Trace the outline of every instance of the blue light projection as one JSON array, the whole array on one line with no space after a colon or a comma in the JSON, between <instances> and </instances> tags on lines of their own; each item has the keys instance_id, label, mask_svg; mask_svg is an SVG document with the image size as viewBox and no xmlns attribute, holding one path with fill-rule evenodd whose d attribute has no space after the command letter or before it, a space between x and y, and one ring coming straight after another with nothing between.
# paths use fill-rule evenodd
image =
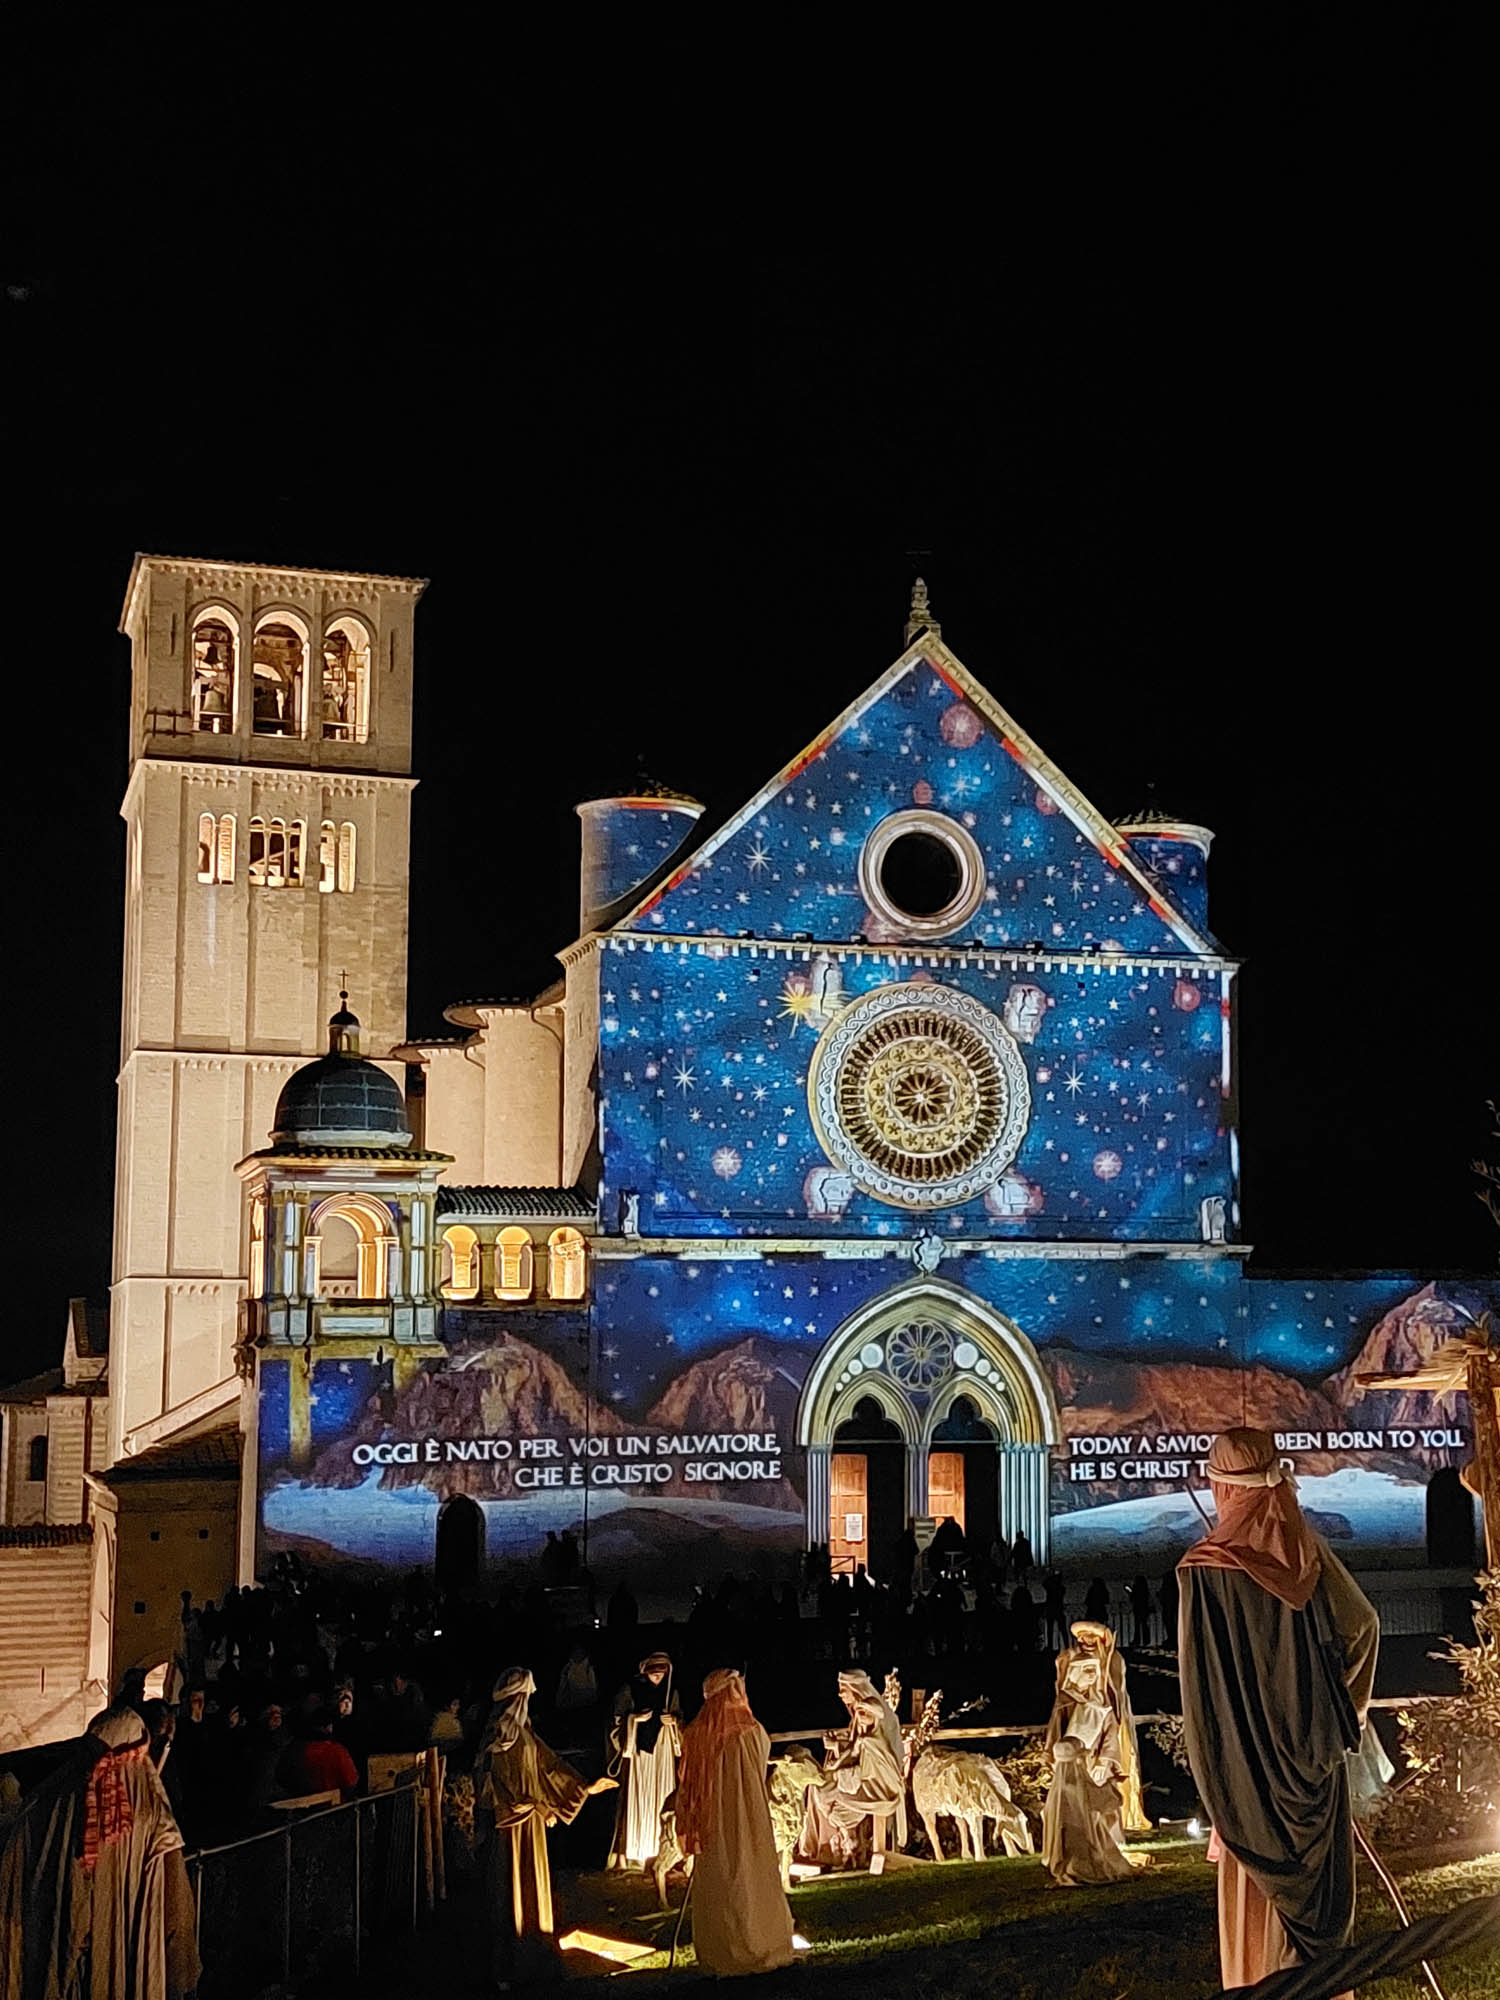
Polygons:
<instances>
[{"instance_id":1,"label":"blue light projection","mask_svg":"<svg viewBox=\"0 0 1500 2000\"><path fill-rule=\"evenodd\" d=\"M1206 869L1206 857L1197 843L1174 833L1153 829L1129 834L1129 845L1167 892L1173 903L1201 930L1206 930L1208 919Z\"/></svg>"},{"instance_id":2,"label":"blue light projection","mask_svg":"<svg viewBox=\"0 0 1500 2000\"><path fill-rule=\"evenodd\" d=\"M896 935L867 905L858 883L858 855L866 835L888 814L918 806L949 814L973 836L983 856L987 878L983 902L961 934L988 947L1025 946L1062 953L1092 950L1182 956L1194 949L1151 904L1171 902L1164 886L1148 892L1100 850L939 665L921 658L837 734L818 744L776 796L711 853L672 877L631 923L636 931L782 938L804 933L821 939L886 941Z\"/></svg>"},{"instance_id":3,"label":"blue light projection","mask_svg":"<svg viewBox=\"0 0 1500 2000\"><path fill-rule=\"evenodd\" d=\"M727 1566L789 1573L815 1520L829 1533L829 1459L852 1398L900 1382L922 1332L928 1417L974 1386L1009 1464L1005 1489L1064 1567L1124 1571L1169 1560L1200 1528L1186 1490L1215 1430L1246 1422L1276 1431L1322 1533L1412 1561L1424 1546L1427 1482L1469 1455L1464 1398L1369 1388L1365 1377L1408 1374L1500 1298L1493 1280L1247 1277L1237 1251L1231 978L1207 931L1204 854L1181 828L1108 829L939 647L890 673L755 806L671 871L687 803L603 801L589 807L587 906L667 871L641 907L568 974L598 980L599 1221L586 1306L479 1303L446 1308L435 1345L371 1363L322 1343L303 1387L304 1355L261 1357L261 1545L390 1568L430 1562L441 1506L461 1492L484 1508L489 1561L532 1560L547 1531L582 1530L596 1575L666 1590ZM990 1115L983 1174L873 1181L849 1131L877 1096L868 1071L846 1099L819 1092L826 1151L809 1105L809 1078L900 1012L901 1025L878 1048L886 1112L924 1064L975 1128ZM954 936L927 940L870 907L858 871L865 838L894 812L948 815L978 903ZM993 1103L976 1113L979 1085L940 1037L959 1017L994 1061ZM902 1207L866 1191L870 1184L932 1206Z\"/></svg>"},{"instance_id":4,"label":"blue light projection","mask_svg":"<svg viewBox=\"0 0 1500 2000\"><path fill-rule=\"evenodd\" d=\"M1376 1321L1422 1289L1423 1279L1408 1273L1347 1279L1265 1280L1244 1276L1238 1257L1093 1259L991 1257L982 1252L945 1257L939 1275L987 1302L1042 1351L1055 1344L1099 1355L1128 1355L1135 1361L1266 1367L1311 1382L1338 1373ZM752 1336L804 1351L806 1367L849 1315L912 1277L911 1269L891 1257L851 1262L787 1252L754 1260L651 1257L601 1263L597 1275L595 1317L601 1391L628 1414L642 1414L686 1363ZM1490 1298L1500 1305L1500 1285L1444 1286L1477 1313Z\"/></svg>"},{"instance_id":5,"label":"blue light projection","mask_svg":"<svg viewBox=\"0 0 1500 2000\"><path fill-rule=\"evenodd\" d=\"M879 962L807 948L773 955L730 946L636 947L611 939L601 966L600 1095L604 1164L601 1213L610 1225L627 1191L639 1195L639 1227L644 1234L909 1235L933 1228L959 1235L1198 1240L1203 1200L1234 1197L1225 1101L1225 1006L1219 973L1103 962L1072 970L952 963L927 971L932 954L891 953ZM1011 1172L984 1197L934 1216L889 1206L832 1172L813 1129L807 1098L807 1066L816 1037L848 1000L892 980L951 984L975 996L1006 1023L1023 1049L1031 1085L1031 1121Z\"/></svg>"},{"instance_id":6,"label":"blue light projection","mask_svg":"<svg viewBox=\"0 0 1500 2000\"><path fill-rule=\"evenodd\" d=\"M604 910L651 877L680 846L691 829L696 810L683 803L667 806L643 800L591 801L587 808L583 888L584 907L588 910Z\"/></svg>"}]
</instances>

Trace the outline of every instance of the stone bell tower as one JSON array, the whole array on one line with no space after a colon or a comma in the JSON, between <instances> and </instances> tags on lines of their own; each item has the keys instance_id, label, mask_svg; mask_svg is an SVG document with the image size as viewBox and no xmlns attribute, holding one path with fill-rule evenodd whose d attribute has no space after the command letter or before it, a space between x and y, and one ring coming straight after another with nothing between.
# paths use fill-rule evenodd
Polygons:
<instances>
[{"instance_id":1,"label":"stone bell tower","mask_svg":"<svg viewBox=\"0 0 1500 2000\"><path fill-rule=\"evenodd\" d=\"M127 828L125 941L111 1326L111 1459L132 1453L236 1403L233 1352L249 1261L248 1224L234 1163L262 1143L280 1090L292 1070L321 1049L341 984L355 994L376 1057L405 1036L413 619L423 580L137 556L120 624L132 643L131 773L122 809Z\"/></svg>"}]
</instances>

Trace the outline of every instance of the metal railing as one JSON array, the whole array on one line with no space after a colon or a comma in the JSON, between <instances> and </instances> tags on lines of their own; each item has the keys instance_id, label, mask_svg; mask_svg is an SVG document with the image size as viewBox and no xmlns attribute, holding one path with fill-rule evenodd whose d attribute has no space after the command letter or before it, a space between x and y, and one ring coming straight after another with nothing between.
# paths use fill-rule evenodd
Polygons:
<instances>
[{"instance_id":1,"label":"metal railing","mask_svg":"<svg viewBox=\"0 0 1500 2000\"><path fill-rule=\"evenodd\" d=\"M198 1851L187 1857L194 1893L198 1946L204 1969L199 1991L204 2000L238 2000L296 1972L349 1970L358 1977L367 1943L383 1934L416 1928L422 1911L425 1851L428 1907L432 1904L428 1788L415 1782L343 1804L319 1808L242 1839Z\"/></svg>"}]
</instances>

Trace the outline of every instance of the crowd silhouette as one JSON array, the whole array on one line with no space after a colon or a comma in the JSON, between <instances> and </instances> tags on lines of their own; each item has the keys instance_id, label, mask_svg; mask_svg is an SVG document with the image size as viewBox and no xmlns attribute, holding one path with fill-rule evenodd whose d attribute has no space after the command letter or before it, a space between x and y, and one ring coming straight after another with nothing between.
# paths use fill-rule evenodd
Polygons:
<instances>
[{"instance_id":1,"label":"crowd silhouette","mask_svg":"<svg viewBox=\"0 0 1500 2000\"><path fill-rule=\"evenodd\" d=\"M854 1662L899 1672L906 1687L943 1686L951 1703L983 1696L988 1717L1032 1721L1047 1714L1054 1658L1080 1611L1136 1650L1175 1645L1176 1585L1170 1571L1155 1589L1139 1574L1122 1592L1096 1577L1082 1591L1052 1570L1040 1574L1024 1534L978 1552L947 1519L923 1551L908 1530L887 1579L835 1563L826 1544L808 1550L797 1573L776 1578L734 1573L692 1584L685 1617L643 1623L639 1599L623 1577L606 1592L587 1571L576 1539L549 1534L530 1571L479 1591L445 1592L424 1572L386 1590L358 1587L282 1554L264 1583L202 1604L181 1593L181 1642L161 1696L147 1700L144 1673L128 1674L115 1699L138 1708L150 1732L151 1752L190 1848L226 1844L272 1822L277 1801L316 1794L352 1797L365 1785L370 1754L441 1747L454 1767L467 1769L479 1740L498 1663L523 1662L537 1679L535 1710L547 1739L584 1759L605 1757L614 1699L648 1644L668 1652L689 1702L705 1671L730 1659L745 1665L758 1711L771 1729L819 1726L837 1718L836 1673Z\"/></svg>"}]
</instances>

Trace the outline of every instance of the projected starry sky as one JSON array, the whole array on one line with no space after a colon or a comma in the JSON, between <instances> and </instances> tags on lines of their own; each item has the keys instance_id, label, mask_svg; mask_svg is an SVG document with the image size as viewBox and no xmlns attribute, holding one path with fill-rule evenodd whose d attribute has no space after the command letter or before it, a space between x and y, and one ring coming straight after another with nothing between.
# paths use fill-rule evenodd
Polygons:
<instances>
[{"instance_id":1,"label":"projected starry sky","mask_svg":"<svg viewBox=\"0 0 1500 2000\"><path fill-rule=\"evenodd\" d=\"M1151 888L1114 866L1061 808L1058 800L943 673L921 660L807 758L775 797L639 915L637 930L693 933L746 931L772 939L802 933L827 940L895 935L867 906L857 879L857 857L866 834L888 812L929 806L951 815L973 835L985 859L987 882L983 902L962 934L988 946L1025 945L1057 951L1100 950L1181 955L1193 948L1150 906Z\"/></svg>"},{"instance_id":2,"label":"projected starry sky","mask_svg":"<svg viewBox=\"0 0 1500 2000\"><path fill-rule=\"evenodd\" d=\"M1099 1354L1128 1353L1133 1360L1259 1365L1318 1380L1341 1367L1381 1315L1420 1288L1422 1279L1404 1274L1357 1280L1246 1281L1236 1259L1108 1261L1079 1264L1063 1259L999 1260L971 1253L944 1260L938 1275L973 1292L1015 1323L1043 1353L1052 1342ZM632 1413L644 1413L663 1384L692 1360L752 1335L800 1352L786 1364L803 1373L825 1341L850 1314L913 1274L891 1257L847 1263L789 1255L751 1261L651 1258L601 1265L595 1294L601 1387L609 1399Z\"/></svg>"},{"instance_id":3,"label":"projected starry sky","mask_svg":"<svg viewBox=\"0 0 1500 2000\"><path fill-rule=\"evenodd\" d=\"M641 906L633 938L612 939L602 962L600 1008L605 1227L634 1193L643 1233L818 1233L896 1236L936 1227L952 1236L993 1234L1198 1240L1203 1199L1234 1192L1225 1112L1227 1005L1222 976L1168 926L1173 913L1158 882L1132 879L1056 803L1067 781L1025 765L949 668L922 656L796 765L775 796L692 862ZM1030 1116L1012 1171L983 1195L925 1217L875 1198L831 1170L807 1104L812 1045L850 1002L888 982L945 984L979 999L1026 1054ZM1071 967L938 956L936 945L839 956L838 941L902 942L889 914L872 912L859 885L859 852L883 818L915 806L959 823L983 859L983 897L963 928L981 946L1078 955ZM761 945L793 939L809 942L769 953Z\"/></svg>"},{"instance_id":4,"label":"projected starry sky","mask_svg":"<svg viewBox=\"0 0 1500 2000\"><path fill-rule=\"evenodd\" d=\"M1200 1201L1230 1191L1228 1143L1222 1127L1220 1002L1217 976L1093 966L1078 972L989 965L921 967L826 955L714 957L696 947L629 951L621 947L606 954L601 1002L601 1082L606 1178L602 1215L610 1218L623 1191L639 1191L642 1232L908 1235L934 1227L948 1233L1198 1238ZM1031 1091L1030 1123L1010 1181L986 1198L925 1218L824 1179L827 1161L813 1130L806 1085L813 1042L842 1001L890 981L937 980L972 994L1016 1029L1025 1050Z\"/></svg>"}]
</instances>

